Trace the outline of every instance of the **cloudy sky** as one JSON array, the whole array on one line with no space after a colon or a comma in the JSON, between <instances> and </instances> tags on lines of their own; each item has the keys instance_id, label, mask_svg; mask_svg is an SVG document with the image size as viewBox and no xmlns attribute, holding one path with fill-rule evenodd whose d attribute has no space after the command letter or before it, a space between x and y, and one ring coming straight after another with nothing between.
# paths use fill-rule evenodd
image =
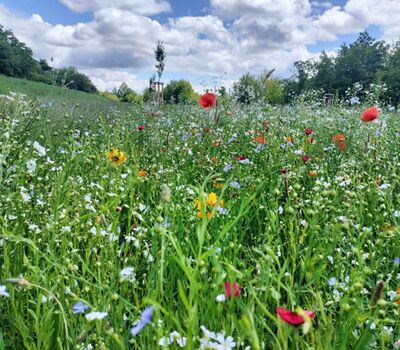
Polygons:
<instances>
[{"instance_id":1,"label":"cloudy sky","mask_svg":"<svg viewBox=\"0 0 400 350\"><path fill-rule=\"evenodd\" d=\"M242 74L248 72L256 73L268 69L276 68L275 76L286 77L293 73L293 62L314 57L323 49L333 54L343 42L353 42L360 32L367 28L372 36L392 42L400 38L400 0L338 0L324 1L302 0L0 0L0 24L13 31L18 38L30 46L37 58L53 59L56 67L73 65L90 77L100 90L110 89L124 81L133 88L140 91L147 86L149 78L154 71L154 48L158 40L164 41L168 57L164 81L183 78L191 81L197 91L223 83L228 87Z\"/></svg>"}]
</instances>

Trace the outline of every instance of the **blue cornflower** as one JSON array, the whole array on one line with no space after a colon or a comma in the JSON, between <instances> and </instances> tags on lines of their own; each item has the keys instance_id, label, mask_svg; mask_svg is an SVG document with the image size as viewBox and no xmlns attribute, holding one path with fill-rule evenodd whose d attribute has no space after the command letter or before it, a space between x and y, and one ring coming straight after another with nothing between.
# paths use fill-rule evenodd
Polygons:
<instances>
[{"instance_id":1,"label":"blue cornflower","mask_svg":"<svg viewBox=\"0 0 400 350\"><path fill-rule=\"evenodd\" d=\"M89 309L89 306L85 304L81 301L79 301L74 305L73 305L72 309L74 314L78 314L85 313L86 310Z\"/></svg>"},{"instance_id":2,"label":"blue cornflower","mask_svg":"<svg viewBox=\"0 0 400 350\"><path fill-rule=\"evenodd\" d=\"M143 312L141 316L141 318L138 324L132 328L131 329L131 334L135 336L137 336L146 325L150 322L151 322L153 313L153 307L151 306L149 307L147 307Z\"/></svg>"},{"instance_id":3,"label":"blue cornflower","mask_svg":"<svg viewBox=\"0 0 400 350\"><path fill-rule=\"evenodd\" d=\"M237 189L240 189L240 184L236 181L234 181L230 183L230 186Z\"/></svg>"},{"instance_id":4,"label":"blue cornflower","mask_svg":"<svg viewBox=\"0 0 400 350\"><path fill-rule=\"evenodd\" d=\"M335 277L333 277L329 279L328 284L330 286L335 286L337 281Z\"/></svg>"},{"instance_id":5,"label":"blue cornflower","mask_svg":"<svg viewBox=\"0 0 400 350\"><path fill-rule=\"evenodd\" d=\"M393 261L395 264L400 264L400 257L395 257Z\"/></svg>"},{"instance_id":6,"label":"blue cornflower","mask_svg":"<svg viewBox=\"0 0 400 350\"><path fill-rule=\"evenodd\" d=\"M226 164L224 168L223 169L224 172L228 172L232 167L232 164Z\"/></svg>"}]
</instances>

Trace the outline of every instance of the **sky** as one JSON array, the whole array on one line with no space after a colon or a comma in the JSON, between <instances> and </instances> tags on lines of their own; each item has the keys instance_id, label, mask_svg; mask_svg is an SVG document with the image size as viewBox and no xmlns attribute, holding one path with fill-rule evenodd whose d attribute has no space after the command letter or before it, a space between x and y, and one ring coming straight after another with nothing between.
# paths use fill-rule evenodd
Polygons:
<instances>
[{"instance_id":1,"label":"sky","mask_svg":"<svg viewBox=\"0 0 400 350\"><path fill-rule=\"evenodd\" d=\"M258 74L266 70L275 69L274 77L290 77L294 72L293 63L299 60L316 59L322 50L334 56L342 43L352 43L360 32L367 29L372 36L392 44L400 37L400 0L242 0L0 0L0 24L13 31L17 38L32 48L35 57L52 60L53 67L74 66L89 76L100 91L110 90L124 82L140 93L148 84L148 80L155 71L154 49L160 40L164 43L168 55L162 80L167 83L172 80L183 79L189 80L198 92L224 85L229 89L240 76L248 72Z\"/></svg>"}]
</instances>

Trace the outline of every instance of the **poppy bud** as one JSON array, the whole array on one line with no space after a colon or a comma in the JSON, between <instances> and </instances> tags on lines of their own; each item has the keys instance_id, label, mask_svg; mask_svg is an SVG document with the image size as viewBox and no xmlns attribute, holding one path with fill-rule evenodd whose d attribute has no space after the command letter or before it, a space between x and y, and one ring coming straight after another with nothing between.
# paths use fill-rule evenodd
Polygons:
<instances>
[{"instance_id":1,"label":"poppy bud","mask_svg":"<svg viewBox=\"0 0 400 350\"><path fill-rule=\"evenodd\" d=\"M306 128L305 130L305 134L308 136L312 134L313 132L314 131L310 128Z\"/></svg>"}]
</instances>

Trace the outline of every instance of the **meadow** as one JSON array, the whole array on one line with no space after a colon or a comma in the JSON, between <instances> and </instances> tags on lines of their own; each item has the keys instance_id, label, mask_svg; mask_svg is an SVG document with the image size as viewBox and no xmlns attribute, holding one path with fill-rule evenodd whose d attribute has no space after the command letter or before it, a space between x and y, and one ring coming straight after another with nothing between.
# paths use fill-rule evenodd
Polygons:
<instances>
[{"instance_id":1,"label":"meadow","mask_svg":"<svg viewBox=\"0 0 400 350\"><path fill-rule=\"evenodd\" d=\"M400 121L398 113L381 108L378 119L364 123L359 117L366 106L350 106L344 103L326 107L317 102L283 107L258 104L243 106L221 100L218 108L219 122L214 121L214 109L202 109L199 105L133 106L62 92L42 98L4 92L0 99L0 248L0 349L286 349L392 349L400 347L400 190Z\"/></svg>"}]
</instances>

